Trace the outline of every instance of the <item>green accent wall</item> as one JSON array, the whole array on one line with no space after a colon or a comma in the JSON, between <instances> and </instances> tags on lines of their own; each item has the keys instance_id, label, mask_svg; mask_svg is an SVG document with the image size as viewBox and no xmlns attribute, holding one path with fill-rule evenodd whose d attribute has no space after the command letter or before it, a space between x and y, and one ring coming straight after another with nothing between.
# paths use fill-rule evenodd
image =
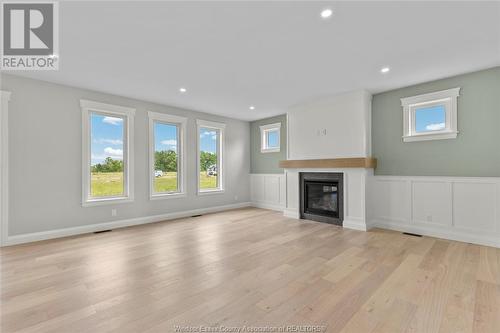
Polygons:
<instances>
[{"instance_id":1,"label":"green accent wall","mask_svg":"<svg viewBox=\"0 0 500 333\"><path fill-rule=\"evenodd\" d=\"M375 175L430 176L485 176L500 177L500 66L490 69L439 80L374 95L372 105L372 146L373 156L378 159L378 166L375 171ZM457 87L462 87L458 99L458 129L459 133L456 139L413 142L404 143L402 139L403 131L403 113L400 98L407 97Z\"/></svg>"},{"instance_id":2,"label":"green accent wall","mask_svg":"<svg viewBox=\"0 0 500 333\"><path fill-rule=\"evenodd\" d=\"M251 173L259 174L284 173L283 169L278 167L279 160L286 160L286 152L287 146L286 133L287 129L286 118L286 114L256 121L250 123L251 149ZM261 147L260 126L279 122L281 122L280 139L280 152L272 153L261 153L260 149Z\"/></svg>"}]
</instances>

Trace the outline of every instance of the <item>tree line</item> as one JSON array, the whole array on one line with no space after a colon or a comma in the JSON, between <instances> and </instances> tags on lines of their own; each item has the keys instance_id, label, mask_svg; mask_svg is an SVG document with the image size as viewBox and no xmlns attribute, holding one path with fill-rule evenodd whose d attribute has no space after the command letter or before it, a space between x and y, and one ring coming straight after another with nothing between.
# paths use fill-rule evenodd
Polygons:
<instances>
[{"instance_id":1,"label":"tree line","mask_svg":"<svg viewBox=\"0 0 500 333\"><path fill-rule=\"evenodd\" d=\"M155 170L160 170L164 172L177 172L177 153L171 149L167 151L155 151ZM124 168L123 161L110 158L112 157L107 157L103 163L94 164L91 168L91 172L95 173L114 172L123 172ZM217 157L215 153L213 153L202 151L200 154L200 165L201 171L206 171L211 166L217 164Z\"/></svg>"}]
</instances>

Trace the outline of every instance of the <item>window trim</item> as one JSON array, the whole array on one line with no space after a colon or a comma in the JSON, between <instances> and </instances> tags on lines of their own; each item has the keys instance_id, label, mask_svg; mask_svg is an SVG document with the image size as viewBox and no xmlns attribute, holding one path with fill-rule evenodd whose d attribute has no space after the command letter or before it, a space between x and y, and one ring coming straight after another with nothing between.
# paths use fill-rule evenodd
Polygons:
<instances>
[{"instance_id":1,"label":"window trim","mask_svg":"<svg viewBox=\"0 0 500 333\"><path fill-rule=\"evenodd\" d=\"M127 107L103 103L83 99L79 101L82 112L82 207L134 202L134 151L133 147L134 141L134 123L135 109ZM97 113L106 115L124 117L124 139L123 146L124 178L124 196L118 196L94 198L90 196L90 180L91 146L90 119L91 113Z\"/></svg>"},{"instance_id":2,"label":"window trim","mask_svg":"<svg viewBox=\"0 0 500 333\"><path fill-rule=\"evenodd\" d=\"M196 164L197 166L196 170L197 190L197 194L202 195L219 194L225 192L225 169L224 165L225 157L225 130L226 124L222 123L198 119L196 120L197 128L197 135L196 133L197 141L197 151L196 155L197 160ZM219 184L218 188L214 189L200 189L200 173L201 169L200 160L200 128L206 128L218 130L220 134L217 150L218 166L218 178Z\"/></svg>"},{"instance_id":3,"label":"window trim","mask_svg":"<svg viewBox=\"0 0 500 333\"><path fill-rule=\"evenodd\" d=\"M186 176L187 172L186 155L187 118L173 115L150 111L148 112L149 124L149 140L148 144L149 158L149 188L150 200L154 200L178 198L187 197L186 187L187 189ZM178 192L170 192L158 193L154 192L155 167L154 156L155 149L154 145L155 141L154 132L154 126L155 122L174 125L178 126L178 131L177 135L178 139L178 155L178 173L180 170L180 177L178 176Z\"/></svg>"},{"instance_id":4,"label":"window trim","mask_svg":"<svg viewBox=\"0 0 500 333\"><path fill-rule=\"evenodd\" d=\"M456 138L458 133L457 126L457 99L460 94L460 87L449 89L405 98L401 98L401 104L403 108L404 119L403 138L403 142L409 142L433 140L448 139ZM416 132L415 123L415 119L416 109L425 106L434 106L437 105L445 105L445 127L443 130L423 132Z\"/></svg>"},{"instance_id":5,"label":"window trim","mask_svg":"<svg viewBox=\"0 0 500 333\"><path fill-rule=\"evenodd\" d=\"M281 144L281 122L277 122L279 123L274 123L260 126L261 148L261 153L271 153L280 152ZM271 132L273 131L277 131L278 133L278 147L276 148L269 148L268 145L268 140L267 133Z\"/></svg>"}]
</instances>

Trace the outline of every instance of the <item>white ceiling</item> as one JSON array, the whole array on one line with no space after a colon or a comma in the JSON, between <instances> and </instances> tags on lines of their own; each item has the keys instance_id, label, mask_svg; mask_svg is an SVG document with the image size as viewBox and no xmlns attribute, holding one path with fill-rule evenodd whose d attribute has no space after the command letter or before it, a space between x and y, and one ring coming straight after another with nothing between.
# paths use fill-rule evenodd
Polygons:
<instances>
[{"instance_id":1,"label":"white ceiling","mask_svg":"<svg viewBox=\"0 0 500 333\"><path fill-rule=\"evenodd\" d=\"M500 65L500 2L293 2L95 2L60 2L60 71L15 72L24 76L246 120L253 120L284 113L291 105L323 95L365 88L373 93L490 67ZM335 13L330 20L322 20L319 15L324 7L331 7ZM383 76L379 70L388 65L392 70ZM189 90L184 94L178 93L181 86ZM255 110L249 110L249 105L255 105Z\"/></svg>"}]
</instances>

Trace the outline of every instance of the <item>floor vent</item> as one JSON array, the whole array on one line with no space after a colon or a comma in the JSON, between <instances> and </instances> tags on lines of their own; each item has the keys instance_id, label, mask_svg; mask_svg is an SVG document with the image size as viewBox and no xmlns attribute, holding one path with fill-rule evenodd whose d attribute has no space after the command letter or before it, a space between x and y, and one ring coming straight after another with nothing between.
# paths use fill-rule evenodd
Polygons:
<instances>
[{"instance_id":1,"label":"floor vent","mask_svg":"<svg viewBox=\"0 0 500 333\"><path fill-rule=\"evenodd\" d=\"M418 234L411 233L405 232L403 232L403 234L416 237L422 237L422 235Z\"/></svg>"},{"instance_id":2,"label":"floor vent","mask_svg":"<svg viewBox=\"0 0 500 333\"><path fill-rule=\"evenodd\" d=\"M190 216L194 218L195 217L200 217L203 215L201 214L197 215Z\"/></svg>"},{"instance_id":3,"label":"floor vent","mask_svg":"<svg viewBox=\"0 0 500 333\"><path fill-rule=\"evenodd\" d=\"M98 234L103 233L110 232L113 230L101 230L103 231L98 231L94 232L94 234Z\"/></svg>"}]
</instances>

